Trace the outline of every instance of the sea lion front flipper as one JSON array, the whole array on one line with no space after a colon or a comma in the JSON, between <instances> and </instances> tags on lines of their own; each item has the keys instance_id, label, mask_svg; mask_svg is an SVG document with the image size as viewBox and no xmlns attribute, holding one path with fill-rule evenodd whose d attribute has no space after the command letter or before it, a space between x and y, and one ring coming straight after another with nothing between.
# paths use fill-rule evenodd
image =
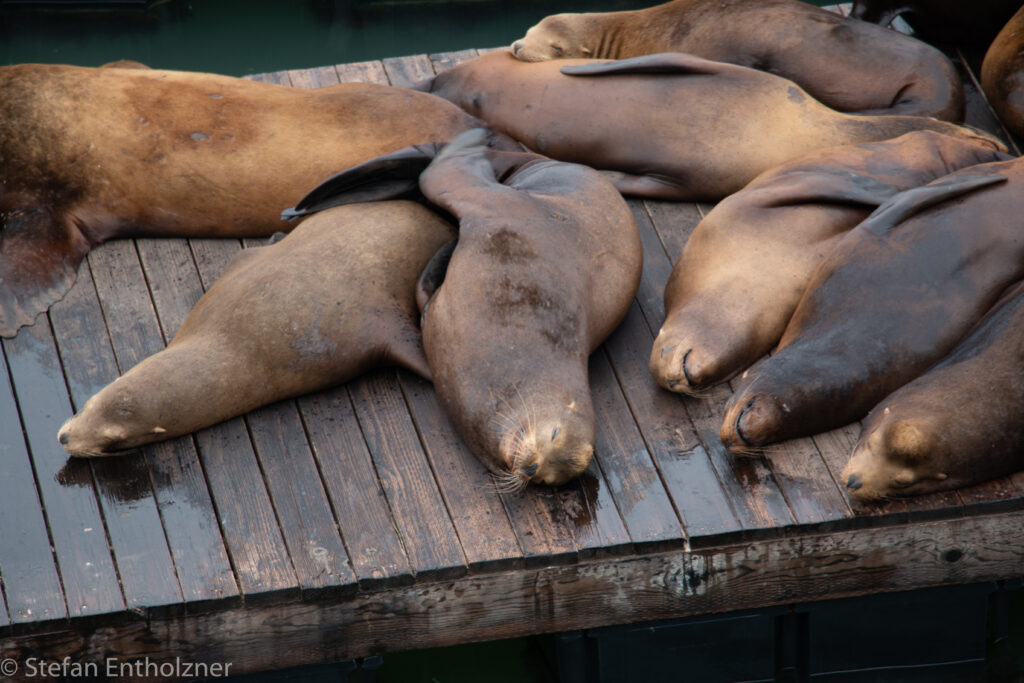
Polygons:
<instances>
[{"instance_id":1,"label":"sea lion front flipper","mask_svg":"<svg viewBox=\"0 0 1024 683\"><path fill-rule=\"evenodd\" d=\"M1007 178L999 174L994 173L983 175L976 174L947 176L926 185L901 192L880 206L862 222L865 230L878 235L884 235L907 218L937 204L994 184L1006 182Z\"/></svg>"},{"instance_id":2,"label":"sea lion front flipper","mask_svg":"<svg viewBox=\"0 0 1024 683\"><path fill-rule=\"evenodd\" d=\"M451 240L442 246L429 261L418 279L416 287L416 300L421 316L425 316L430 299L443 283L452 254L457 244L457 240Z\"/></svg>"},{"instance_id":3,"label":"sea lion front flipper","mask_svg":"<svg viewBox=\"0 0 1024 683\"><path fill-rule=\"evenodd\" d=\"M283 210L281 220L292 220L334 206L361 202L419 198L418 176L432 161L441 145L437 143L425 143L407 147L386 155L375 158L335 174L315 187L292 208Z\"/></svg>"},{"instance_id":4,"label":"sea lion front flipper","mask_svg":"<svg viewBox=\"0 0 1024 683\"><path fill-rule=\"evenodd\" d=\"M73 233L70 225L57 219L49 210L41 208L28 208L0 212L0 337L13 337L20 327L33 324L39 314L64 297L76 280L78 267L89 250L89 244L85 239Z\"/></svg>"},{"instance_id":5,"label":"sea lion front flipper","mask_svg":"<svg viewBox=\"0 0 1024 683\"><path fill-rule=\"evenodd\" d=\"M680 74L711 75L720 73L726 69L735 67L684 53L666 52L617 60L587 64L563 66L560 70L563 74L574 76L597 76L613 74Z\"/></svg>"},{"instance_id":6,"label":"sea lion front flipper","mask_svg":"<svg viewBox=\"0 0 1024 683\"><path fill-rule=\"evenodd\" d=\"M600 171L615 187L624 196L630 196L654 199L673 200L692 200L692 192L668 176L650 175L638 175L615 171Z\"/></svg>"},{"instance_id":7,"label":"sea lion front flipper","mask_svg":"<svg viewBox=\"0 0 1024 683\"><path fill-rule=\"evenodd\" d=\"M823 170L817 171L798 171L781 175L764 185L762 189L771 191L773 198L764 206L779 207L815 203L864 205L877 207L888 201L901 191L897 186L880 182L872 177L858 173Z\"/></svg>"}]
</instances>

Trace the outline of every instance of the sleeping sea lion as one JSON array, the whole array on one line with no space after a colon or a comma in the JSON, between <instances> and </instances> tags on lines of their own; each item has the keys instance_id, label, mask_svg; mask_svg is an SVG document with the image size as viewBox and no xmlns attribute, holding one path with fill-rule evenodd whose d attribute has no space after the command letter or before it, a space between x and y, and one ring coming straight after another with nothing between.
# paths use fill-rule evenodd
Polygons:
<instances>
[{"instance_id":1,"label":"sleeping sea lion","mask_svg":"<svg viewBox=\"0 0 1024 683\"><path fill-rule=\"evenodd\" d=\"M1024 283L1016 285L941 362L885 399L867 417L857 445L840 478L855 498L870 500L897 495L917 495L969 485L1024 469Z\"/></svg>"},{"instance_id":2,"label":"sleeping sea lion","mask_svg":"<svg viewBox=\"0 0 1024 683\"><path fill-rule=\"evenodd\" d=\"M972 43L989 44L1021 4L1020 0L984 0L968 3L961 0L854 0L851 11L851 17L886 26L898 17L902 17L913 29L915 37L929 41L951 43Z\"/></svg>"},{"instance_id":3,"label":"sleeping sea lion","mask_svg":"<svg viewBox=\"0 0 1024 683\"><path fill-rule=\"evenodd\" d=\"M989 102L1004 125L1017 136L1024 136L1024 7L1021 7L1012 17L991 44L985 55L980 74L982 87Z\"/></svg>"},{"instance_id":4,"label":"sleeping sea lion","mask_svg":"<svg viewBox=\"0 0 1024 683\"><path fill-rule=\"evenodd\" d=\"M758 174L795 157L825 147L889 139L916 130L930 130L969 139L984 135L953 124L924 117L888 116L856 116L839 113L817 102L792 82L765 72L677 53L646 56L612 62L593 60L562 60L530 63L517 60L507 51L497 51L463 63L418 86L451 101L538 152L557 159L585 164L597 169L618 171L614 184L624 194L665 199L715 201L740 189Z\"/></svg>"},{"instance_id":5,"label":"sleeping sea lion","mask_svg":"<svg viewBox=\"0 0 1024 683\"><path fill-rule=\"evenodd\" d=\"M874 114L930 116L951 121L963 120L964 99L961 81L952 63L941 51L915 39L872 24L849 19L807 3L790 0L676 0L649 8L629 11L551 15L527 31L525 37L511 44L515 58L526 61L574 58L620 59L664 52L683 52L707 59L751 67L790 79L819 101L838 111Z\"/></svg>"},{"instance_id":6,"label":"sleeping sea lion","mask_svg":"<svg viewBox=\"0 0 1024 683\"><path fill-rule=\"evenodd\" d=\"M418 184L425 198L459 219L459 238L453 250L442 251L421 280L417 297L424 303L423 342L439 399L467 445L498 476L501 487L516 491L531 482L557 485L584 471L593 454L595 417L588 381L588 357L624 317L639 285L643 252L634 220L625 202L602 175L585 166L554 161L536 154L487 151L485 131L465 132L438 152L438 145L421 145L369 163L329 180L312 202L344 201L347 193L364 198L371 195L376 182L384 198L409 191L408 179L425 167Z\"/></svg>"},{"instance_id":7,"label":"sleeping sea lion","mask_svg":"<svg viewBox=\"0 0 1024 683\"><path fill-rule=\"evenodd\" d=\"M789 438L822 432L862 418L879 401L941 359L989 309L1005 287L1024 276L1024 230L1019 221L1024 173L1024 163L1017 159L968 167L922 187L898 194L839 241L814 274L773 355L748 373L752 380L729 400L721 432L722 440L734 453Z\"/></svg>"},{"instance_id":8,"label":"sleeping sea lion","mask_svg":"<svg viewBox=\"0 0 1024 683\"><path fill-rule=\"evenodd\" d=\"M343 84L311 91L210 74L127 68L94 68L29 64L0 67L0 270L0 336L11 336L66 293L75 279L78 264L91 247L110 238L134 235L173 236L266 236L288 227L279 218L281 208L296 203L304 191L338 168L352 165L416 142L445 140L479 123L449 103L418 92L374 84Z\"/></svg>"},{"instance_id":9,"label":"sleeping sea lion","mask_svg":"<svg viewBox=\"0 0 1024 683\"><path fill-rule=\"evenodd\" d=\"M335 385L379 365L396 364L430 377L421 342L415 298L416 281L427 262L456 233L449 223L418 203L395 201L335 207L310 217L277 244L240 251L209 291L202 296L166 349L141 362L95 395L60 429L59 440L71 455L91 457L119 454L147 443L186 434L275 401Z\"/></svg>"},{"instance_id":10,"label":"sleeping sea lion","mask_svg":"<svg viewBox=\"0 0 1024 683\"><path fill-rule=\"evenodd\" d=\"M806 155L766 172L713 208L694 230L673 269L665 289L666 319L655 341L650 358L650 370L661 387L681 393L697 393L740 372L768 352L778 342L817 265L840 238L869 215L871 211L901 191L922 185L963 167L1011 158L992 144L954 138L926 131L910 133L893 140L831 148Z\"/></svg>"}]
</instances>

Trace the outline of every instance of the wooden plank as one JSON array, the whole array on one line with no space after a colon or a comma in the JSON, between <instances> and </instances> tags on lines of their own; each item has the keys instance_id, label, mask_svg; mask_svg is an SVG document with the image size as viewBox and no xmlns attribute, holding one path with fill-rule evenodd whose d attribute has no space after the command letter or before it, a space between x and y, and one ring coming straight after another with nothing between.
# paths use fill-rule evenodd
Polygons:
<instances>
[{"instance_id":1,"label":"wooden plank","mask_svg":"<svg viewBox=\"0 0 1024 683\"><path fill-rule=\"evenodd\" d=\"M385 73L384 68L380 61L369 61L365 62L355 63L335 66L341 82L358 82L388 84L387 77Z\"/></svg>"},{"instance_id":2,"label":"wooden plank","mask_svg":"<svg viewBox=\"0 0 1024 683\"><path fill-rule=\"evenodd\" d=\"M439 74L449 69L458 64L474 58L479 55L478 51L474 49L468 49L466 50L432 54L428 56L434 69L435 73Z\"/></svg>"},{"instance_id":3,"label":"wooden plank","mask_svg":"<svg viewBox=\"0 0 1024 683\"><path fill-rule=\"evenodd\" d=\"M435 75L430 59L425 55L417 55L408 57L396 58L387 58L382 60L383 68L392 86L407 88L421 81L431 78Z\"/></svg>"},{"instance_id":4,"label":"wooden plank","mask_svg":"<svg viewBox=\"0 0 1024 683\"><path fill-rule=\"evenodd\" d=\"M477 571L489 571L511 568L520 564L522 552L504 507L494 487L488 470L468 449L443 411L432 384L408 372L399 372L400 383L433 471L437 472L440 490L462 542L470 569Z\"/></svg>"},{"instance_id":5,"label":"wooden plank","mask_svg":"<svg viewBox=\"0 0 1024 683\"><path fill-rule=\"evenodd\" d=\"M712 389L699 399L686 398L683 402L697 435L709 457L737 517L744 529L774 529L793 523L794 517L766 462L757 458L738 458L728 454L718 438L724 406L731 392L726 387L720 386ZM663 244L669 244L671 250L681 249L700 216L692 207L665 202L646 202L634 210L644 247L645 270L651 274L642 279L637 299L653 338L664 321L663 289L672 267ZM649 342L644 348L648 354L651 347Z\"/></svg>"},{"instance_id":6,"label":"wooden plank","mask_svg":"<svg viewBox=\"0 0 1024 683\"><path fill-rule=\"evenodd\" d=\"M152 445L142 450L142 457L106 461L97 465L115 470L133 461L147 464L168 545L184 602L192 604L235 599L238 591L222 536L216 524L214 509L195 447L191 439L186 437ZM97 252L91 263L95 264L94 277L108 328L118 330L111 338L116 364L107 370L107 376L116 377L118 365L123 372L163 347L165 337L161 335L150 298L165 305L175 301L182 316L198 298L197 294L188 295L180 273L192 263L183 242L171 240L139 240L136 248L128 241L113 244ZM148 269L148 286L136 250Z\"/></svg>"},{"instance_id":7,"label":"wooden plank","mask_svg":"<svg viewBox=\"0 0 1024 683\"><path fill-rule=\"evenodd\" d=\"M337 84L340 82L336 68L331 66L297 70L291 70L274 74L274 80L267 82L275 82L285 85L290 85L301 88L318 88Z\"/></svg>"},{"instance_id":8,"label":"wooden plank","mask_svg":"<svg viewBox=\"0 0 1024 683\"><path fill-rule=\"evenodd\" d=\"M0 514L4 527L0 539L0 571L7 610L0 609L0 619L8 624L66 618L67 610L46 523L14 394L5 362L0 364L6 376L0 381L0 457L0 481L2 488L0 495ZM6 355L0 347L0 361Z\"/></svg>"},{"instance_id":9,"label":"wooden plank","mask_svg":"<svg viewBox=\"0 0 1024 683\"><path fill-rule=\"evenodd\" d=\"M56 439L57 431L72 413L58 354L48 318L41 314L33 326L23 328L15 338L3 340L11 379L22 418L22 424L31 454L44 512L46 516L62 582L69 616L78 617L124 611L125 604L117 578L96 495L87 463L68 465L68 458ZM84 464L85 477L75 477L82 474Z\"/></svg>"},{"instance_id":10,"label":"wooden plank","mask_svg":"<svg viewBox=\"0 0 1024 683\"><path fill-rule=\"evenodd\" d=\"M467 562L454 526L442 498L402 396L395 370L373 372L350 383L350 391L362 431L401 535L416 577L450 577L465 573Z\"/></svg>"},{"instance_id":11,"label":"wooden plank","mask_svg":"<svg viewBox=\"0 0 1024 683\"><path fill-rule=\"evenodd\" d=\"M608 483L614 502L637 550L646 552L665 549L681 545L685 538L680 522L655 464L631 412L604 350L600 349L591 357L590 374L596 420L598 425L595 458Z\"/></svg>"},{"instance_id":12,"label":"wooden plank","mask_svg":"<svg viewBox=\"0 0 1024 683\"><path fill-rule=\"evenodd\" d=\"M216 549L211 536L218 523L239 590L250 599L259 593L274 598L286 596L297 587L297 580L244 421L238 418L195 433L199 456L194 461L189 436L149 447L161 480L175 484L182 478L198 486L204 472L209 493L199 497L195 516L188 518L189 523L200 528L208 540L206 548ZM203 253L207 246L217 251L196 260L205 268L198 272L188 266L190 251L184 241L140 241L140 248L147 271L153 273L153 280L175 281L174 288L155 287L153 293L159 319L147 314L142 342L129 348L144 348L147 356L163 348L163 339L179 328L191 305L212 282L213 276L223 271L223 261L239 244L232 239L219 246L216 240L192 240L191 253ZM158 276L160 264L180 263L172 275ZM129 282L128 274L111 276L111 282ZM178 256L171 257L166 250L179 252ZM141 316L130 312L125 316ZM212 507L206 507L208 497Z\"/></svg>"},{"instance_id":13,"label":"wooden plank","mask_svg":"<svg viewBox=\"0 0 1024 683\"><path fill-rule=\"evenodd\" d=\"M95 459L91 464L96 487L127 606L134 611L179 605L184 601L156 500L146 459L134 454L123 457ZM75 287L64 299L51 307L50 315L72 401L79 411L89 398L118 377L119 373L90 268L82 267ZM127 288L123 293L126 298L134 293L149 301L144 286L141 292ZM101 260L110 250L104 250L96 259Z\"/></svg>"},{"instance_id":14,"label":"wooden plank","mask_svg":"<svg viewBox=\"0 0 1024 683\"><path fill-rule=\"evenodd\" d=\"M1010 513L920 524L773 539L707 548L699 552L677 551L626 559L616 558L413 585L380 593L359 594L350 599L232 610L182 619L166 618L105 631L66 630L0 640L0 656L22 661L30 655L57 662L67 655L79 660L82 652L116 652L122 659L148 657L153 661L233 662L232 674L346 659L371 654L634 622L951 584L985 582L1018 577L1024 558L1024 510Z\"/></svg>"},{"instance_id":15,"label":"wooden plank","mask_svg":"<svg viewBox=\"0 0 1024 683\"><path fill-rule=\"evenodd\" d=\"M299 403L311 444L359 585L366 590L387 586L411 583L413 578L412 570L360 428L347 387L338 388L301 397Z\"/></svg>"}]
</instances>

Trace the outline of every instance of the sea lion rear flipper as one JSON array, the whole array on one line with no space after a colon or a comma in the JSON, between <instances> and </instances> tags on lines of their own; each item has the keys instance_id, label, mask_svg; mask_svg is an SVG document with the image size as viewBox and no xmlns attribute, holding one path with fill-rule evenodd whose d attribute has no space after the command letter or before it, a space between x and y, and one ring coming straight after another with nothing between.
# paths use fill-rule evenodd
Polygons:
<instances>
[{"instance_id":1,"label":"sea lion rear flipper","mask_svg":"<svg viewBox=\"0 0 1024 683\"><path fill-rule=\"evenodd\" d=\"M441 145L437 143L425 143L407 147L386 155L375 158L335 174L315 187L293 207L282 212L282 220L291 220L335 206L360 202L415 198L419 196L418 177L433 159Z\"/></svg>"},{"instance_id":2,"label":"sea lion rear flipper","mask_svg":"<svg viewBox=\"0 0 1024 683\"><path fill-rule=\"evenodd\" d=\"M457 244L457 240L451 240L442 246L429 261L418 279L416 287L416 302L421 315L425 315L429 300L443 283L452 254Z\"/></svg>"},{"instance_id":3,"label":"sea lion rear flipper","mask_svg":"<svg viewBox=\"0 0 1024 683\"><path fill-rule=\"evenodd\" d=\"M33 324L39 314L64 297L74 284L82 258L88 253L89 245L84 239L73 234L69 224L63 224L46 209L28 208L0 213L0 337L13 337L20 327Z\"/></svg>"},{"instance_id":4,"label":"sea lion rear flipper","mask_svg":"<svg viewBox=\"0 0 1024 683\"><path fill-rule=\"evenodd\" d=\"M718 62L708 60L685 53L667 52L611 61L588 64L563 66L560 71L565 74L575 76L596 76L612 74L680 74L711 75L720 73L728 66Z\"/></svg>"},{"instance_id":5,"label":"sea lion rear flipper","mask_svg":"<svg viewBox=\"0 0 1024 683\"><path fill-rule=\"evenodd\" d=\"M866 230L878 235L884 235L904 220L911 216L937 204L994 184L1006 182L1007 177L994 173L984 175L973 173L969 175L946 176L926 185L899 193L877 208L862 224Z\"/></svg>"},{"instance_id":6,"label":"sea lion rear flipper","mask_svg":"<svg viewBox=\"0 0 1024 683\"><path fill-rule=\"evenodd\" d=\"M779 207L813 203L848 204L872 206L881 206L901 191L897 186L880 182L872 177L853 172L830 172L822 169L821 171L798 171L782 175L763 185L760 189L772 191L772 199L764 206Z\"/></svg>"}]
</instances>

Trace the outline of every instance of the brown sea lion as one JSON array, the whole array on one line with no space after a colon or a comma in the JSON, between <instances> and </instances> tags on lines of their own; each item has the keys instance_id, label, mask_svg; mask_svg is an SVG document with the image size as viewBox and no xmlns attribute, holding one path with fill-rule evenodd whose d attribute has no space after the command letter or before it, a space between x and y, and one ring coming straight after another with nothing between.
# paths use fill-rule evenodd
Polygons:
<instances>
[{"instance_id":1,"label":"brown sea lion","mask_svg":"<svg viewBox=\"0 0 1024 683\"><path fill-rule=\"evenodd\" d=\"M1018 219L1024 182L1024 164L1016 159L966 168L923 187L900 193L839 241L814 274L773 355L748 373L753 379L729 400L721 432L722 440L734 453L789 438L822 432L859 419L888 394L914 378L943 357L989 309L1005 287L1024 276L1024 232Z\"/></svg>"},{"instance_id":2,"label":"brown sea lion","mask_svg":"<svg viewBox=\"0 0 1024 683\"><path fill-rule=\"evenodd\" d=\"M588 380L588 357L624 317L639 285L643 253L632 214L607 180L589 168L524 154L491 161L483 153L480 136L470 131L455 139L421 175L420 186L427 198L459 218L459 238L442 283L430 300L424 323L424 345L439 396L466 443L494 470L507 473L512 489L529 482L557 485L583 472L592 457L595 421Z\"/></svg>"},{"instance_id":3,"label":"brown sea lion","mask_svg":"<svg viewBox=\"0 0 1024 683\"><path fill-rule=\"evenodd\" d=\"M434 253L455 235L453 226L420 203L393 201L336 207L310 217L283 239L273 245L241 251L209 291L202 296L166 349L144 360L91 398L60 430L59 440L71 455L91 457L119 454L144 444L185 434L279 400L338 384L379 365L396 364L430 377L423 353L414 293L418 276Z\"/></svg>"},{"instance_id":4,"label":"brown sea lion","mask_svg":"<svg viewBox=\"0 0 1024 683\"><path fill-rule=\"evenodd\" d=\"M1024 284L1017 284L944 359L921 376L890 395L869 414L852 456L842 473L842 481L853 496L867 501L897 495L917 495L969 485L1024 469Z\"/></svg>"},{"instance_id":5,"label":"brown sea lion","mask_svg":"<svg viewBox=\"0 0 1024 683\"><path fill-rule=\"evenodd\" d=\"M80 260L91 247L108 239L132 235L177 236L265 236L289 227L278 218L282 207L293 205L307 189L332 172L416 142L445 140L479 123L449 103L418 92L374 84L343 84L311 91L210 74L123 68L90 68L50 65L0 66L0 336L10 336L63 296L73 283Z\"/></svg>"},{"instance_id":6,"label":"brown sea lion","mask_svg":"<svg viewBox=\"0 0 1024 683\"><path fill-rule=\"evenodd\" d=\"M738 373L768 352L779 340L817 265L843 235L867 217L871 211L899 192L925 184L963 167L1011 158L991 144L953 138L933 132L912 132L891 141L835 147L806 155L764 173L740 191L719 202L695 228L672 271L665 289L666 319L654 343L650 360L650 371L663 388L682 393L697 393Z\"/></svg>"},{"instance_id":7,"label":"brown sea lion","mask_svg":"<svg viewBox=\"0 0 1024 683\"><path fill-rule=\"evenodd\" d=\"M999 118L1010 131L1019 136L1024 136L1024 7L1021 7L1012 17L991 44L985 55L981 70L981 84L986 96Z\"/></svg>"},{"instance_id":8,"label":"brown sea lion","mask_svg":"<svg viewBox=\"0 0 1024 683\"><path fill-rule=\"evenodd\" d=\"M717 200L742 188L758 174L802 154L826 147L888 139L916 130L931 130L969 139L982 135L951 123L923 117L859 116L838 113L814 100L791 81L760 71L677 53L646 56L612 62L593 60L564 60L530 63L517 60L507 51L489 53L445 71L419 87L450 100L538 152L557 159L619 172L614 184L624 194L675 200Z\"/></svg>"},{"instance_id":9,"label":"brown sea lion","mask_svg":"<svg viewBox=\"0 0 1024 683\"><path fill-rule=\"evenodd\" d=\"M511 46L516 58L526 61L573 58L621 59L664 52L686 52L702 58L746 66L776 74L794 82L819 101L838 111L874 114L930 116L960 122L964 114L964 99L961 81L952 63L941 51L915 39L872 24L853 20L797 0L675 0L646 9L603 13L559 14L546 17Z\"/></svg>"},{"instance_id":10,"label":"brown sea lion","mask_svg":"<svg viewBox=\"0 0 1024 683\"><path fill-rule=\"evenodd\" d=\"M459 239L453 251L442 251L426 270L417 295L424 304L423 341L437 393L445 409L468 446L497 475L501 486L513 491L532 483L559 484L583 472L593 455L595 417L588 381L588 357L624 316L638 287L642 264L642 250L635 222L625 202L602 175L582 165L559 162L531 153L498 152L486 149L486 132L479 130L462 134L438 153L438 145L422 145L393 154L332 178L309 199L312 204L376 196L387 197L408 192L409 179L425 167L418 184L425 198L459 219Z\"/></svg>"},{"instance_id":11,"label":"brown sea lion","mask_svg":"<svg viewBox=\"0 0 1024 683\"><path fill-rule=\"evenodd\" d=\"M1021 4L1021 0L982 0L978 2L966 2L962 0L854 0L851 11L852 17L887 27L896 17L902 17L913 29L915 37L929 41L953 43L974 43L989 44Z\"/></svg>"}]
</instances>

